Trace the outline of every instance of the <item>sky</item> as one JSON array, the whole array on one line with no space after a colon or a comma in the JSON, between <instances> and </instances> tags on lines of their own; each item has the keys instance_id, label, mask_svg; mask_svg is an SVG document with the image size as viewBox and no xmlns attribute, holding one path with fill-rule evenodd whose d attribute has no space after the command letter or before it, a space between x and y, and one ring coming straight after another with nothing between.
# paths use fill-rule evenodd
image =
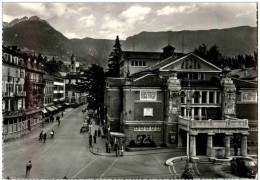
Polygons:
<instances>
[{"instance_id":1,"label":"sky","mask_svg":"<svg viewBox=\"0 0 260 180\"><path fill-rule=\"evenodd\" d=\"M9 22L16 18L21 18L25 16L30 17L35 15L42 19L47 21L49 24L68 38L83 38L88 37L100 39L115 39L117 35L123 40L130 36L137 34L143 31L155 32L160 31L202 30L211 29L220 29L246 25L256 27L257 25L257 8L256 3L171 3L167 2L163 3L155 2L151 3L145 2L119 3L121 2L113 3L82 2L80 3L3 3L3 22Z\"/></svg>"}]
</instances>

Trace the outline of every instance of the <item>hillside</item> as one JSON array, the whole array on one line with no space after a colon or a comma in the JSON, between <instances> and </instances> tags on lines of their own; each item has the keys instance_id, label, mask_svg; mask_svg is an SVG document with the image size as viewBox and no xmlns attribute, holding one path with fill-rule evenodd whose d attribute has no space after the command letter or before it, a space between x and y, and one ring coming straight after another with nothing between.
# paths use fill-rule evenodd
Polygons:
<instances>
[{"instance_id":1,"label":"hillside","mask_svg":"<svg viewBox=\"0 0 260 180\"><path fill-rule=\"evenodd\" d=\"M27 47L48 56L59 56L62 60L67 61L69 60L72 53L74 53L78 61L83 62L83 64L88 65L92 63L96 63L106 68L108 57L114 44L114 40L86 38L82 39L69 39L49 25L45 20L37 20L33 21L31 20L17 21L18 22L12 24L12 26L3 28L3 42L8 45L16 45L22 48ZM162 32L142 32L136 35L129 37L124 41L121 40L122 48L124 50L133 50L133 38L134 40L134 51L154 51L161 52L163 47L167 46L169 38L170 44L176 48L176 52L182 52L182 40L184 36L184 52L190 52L203 43L209 46L216 44L224 56L232 56L240 54L252 54L257 48L257 27L240 26L242 27L237 27L225 29L201 30L196 31Z\"/></svg>"}]
</instances>

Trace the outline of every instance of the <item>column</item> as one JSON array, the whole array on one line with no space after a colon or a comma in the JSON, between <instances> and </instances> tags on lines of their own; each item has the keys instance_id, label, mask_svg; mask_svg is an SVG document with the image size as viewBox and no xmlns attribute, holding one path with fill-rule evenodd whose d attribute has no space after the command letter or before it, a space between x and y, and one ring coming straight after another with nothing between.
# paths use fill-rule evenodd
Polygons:
<instances>
[{"instance_id":1,"label":"column","mask_svg":"<svg viewBox=\"0 0 260 180\"><path fill-rule=\"evenodd\" d=\"M230 138L232 134L226 133L225 136L225 157L230 157Z\"/></svg>"},{"instance_id":2,"label":"column","mask_svg":"<svg viewBox=\"0 0 260 180\"><path fill-rule=\"evenodd\" d=\"M199 116L199 120L201 120L202 111L200 106L199 108L198 114Z\"/></svg>"},{"instance_id":3,"label":"column","mask_svg":"<svg viewBox=\"0 0 260 180\"><path fill-rule=\"evenodd\" d=\"M206 99L206 103L209 104L209 91L207 91Z\"/></svg>"},{"instance_id":4,"label":"column","mask_svg":"<svg viewBox=\"0 0 260 180\"><path fill-rule=\"evenodd\" d=\"M212 155L213 141L213 137L214 133L208 133L207 140L207 150L206 155L209 157L213 156Z\"/></svg>"},{"instance_id":5,"label":"column","mask_svg":"<svg viewBox=\"0 0 260 180\"><path fill-rule=\"evenodd\" d=\"M184 115L185 119L187 115L186 112L187 110L185 106L184 109Z\"/></svg>"},{"instance_id":6,"label":"column","mask_svg":"<svg viewBox=\"0 0 260 180\"><path fill-rule=\"evenodd\" d=\"M190 118L194 119L194 107L191 108L191 114L192 112L191 116L193 116Z\"/></svg>"},{"instance_id":7,"label":"column","mask_svg":"<svg viewBox=\"0 0 260 180\"><path fill-rule=\"evenodd\" d=\"M203 103L202 102L202 91L199 91L199 96L200 94L199 100L199 104Z\"/></svg>"},{"instance_id":8,"label":"column","mask_svg":"<svg viewBox=\"0 0 260 180\"><path fill-rule=\"evenodd\" d=\"M217 93L218 92L214 91L214 104L218 103L217 102Z\"/></svg>"},{"instance_id":9,"label":"column","mask_svg":"<svg viewBox=\"0 0 260 180\"><path fill-rule=\"evenodd\" d=\"M196 155L196 135L192 134L190 134L190 155L191 157L195 157Z\"/></svg>"},{"instance_id":10,"label":"column","mask_svg":"<svg viewBox=\"0 0 260 180\"><path fill-rule=\"evenodd\" d=\"M242 134L241 145L241 151L240 149L241 153L241 156L245 156L244 157L248 156L247 153L247 135L249 134Z\"/></svg>"}]
</instances>

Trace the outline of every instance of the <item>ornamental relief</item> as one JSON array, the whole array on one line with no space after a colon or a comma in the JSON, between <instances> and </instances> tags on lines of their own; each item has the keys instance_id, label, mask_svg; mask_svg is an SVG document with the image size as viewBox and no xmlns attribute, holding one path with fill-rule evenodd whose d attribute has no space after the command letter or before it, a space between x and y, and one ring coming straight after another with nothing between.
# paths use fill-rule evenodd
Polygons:
<instances>
[{"instance_id":1,"label":"ornamental relief","mask_svg":"<svg viewBox=\"0 0 260 180\"><path fill-rule=\"evenodd\" d=\"M235 100L236 96L235 92L230 93L226 92L225 93L225 111L224 109L225 114L235 114Z\"/></svg>"},{"instance_id":2,"label":"ornamental relief","mask_svg":"<svg viewBox=\"0 0 260 180\"><path fill-rule=\"evenodd\" d=\"M179 112L180 99L179 92L170 92L169 105L169 114L178 114Z\"/></svg>"}]
</instances>

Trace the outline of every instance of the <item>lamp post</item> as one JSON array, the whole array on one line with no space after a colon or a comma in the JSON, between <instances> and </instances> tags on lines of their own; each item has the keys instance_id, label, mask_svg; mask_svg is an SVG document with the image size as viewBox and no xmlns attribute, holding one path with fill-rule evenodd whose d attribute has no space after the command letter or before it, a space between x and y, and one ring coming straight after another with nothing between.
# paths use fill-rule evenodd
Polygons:
<instances>
[{"instance_id":1,"label":"lamp post","mask_svg":"<svg viewBox=\"0 0 260 180\"><path fill-rule=\"evenodd\" d=\"M194 90L191 90L190 87L190 82L189 80L188 88L189 88L188 90L184 90L182 96L183 97L187 96L187 105L186 109L188 114L187 120L188 118L187 131L187 149L186 156L187 154L187 159L184 171L182 175L182 178L185 179L193 179L193 176L192 176L189 163L190 163L189 149L190 149L189 137L189 133L190 127L189 129L190 123L190 110L191 110L190 106L192 99L193 98L195 97Z\"/></svg>"}]
</instances>

